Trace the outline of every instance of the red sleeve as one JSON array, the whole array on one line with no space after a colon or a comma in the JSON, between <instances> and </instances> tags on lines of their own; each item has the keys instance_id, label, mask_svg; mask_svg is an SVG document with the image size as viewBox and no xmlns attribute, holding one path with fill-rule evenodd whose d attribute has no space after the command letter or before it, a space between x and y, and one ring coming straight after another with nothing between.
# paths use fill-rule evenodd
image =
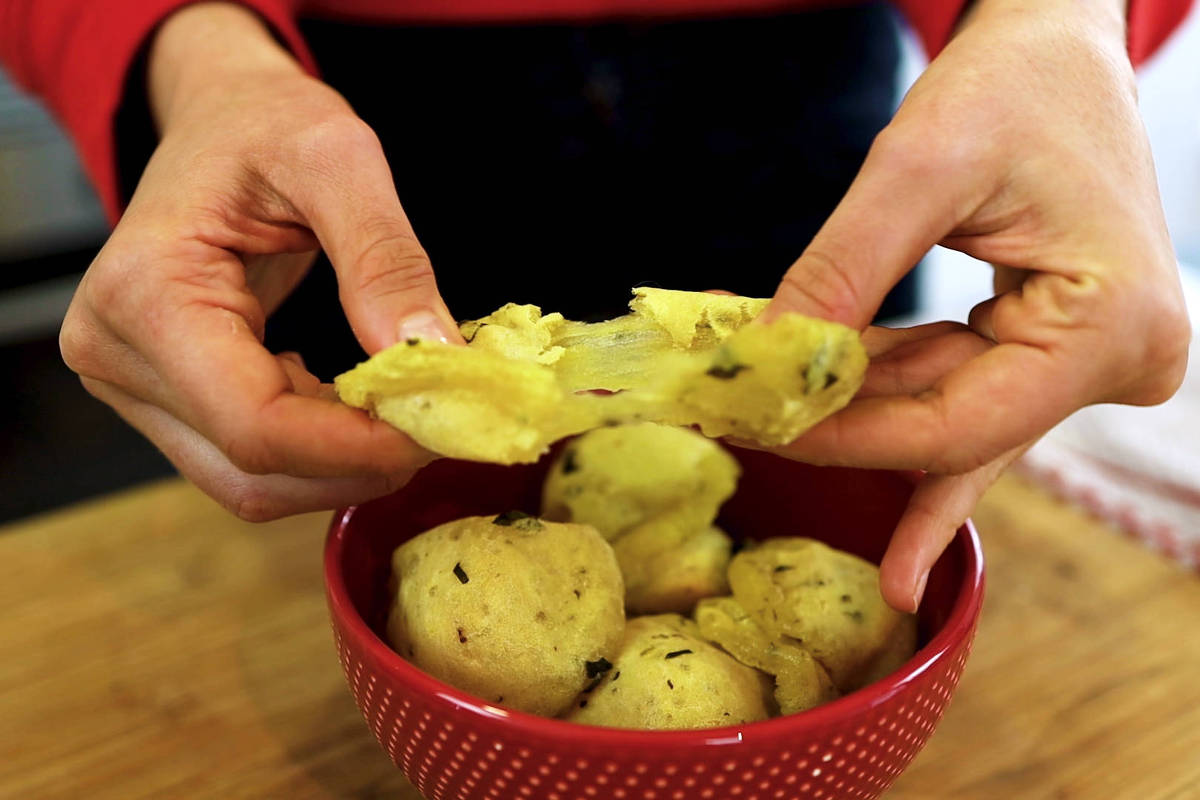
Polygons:
<instances>
[{"instance_id":1,"label":"red sleeve","mask_svg":"<svg viewBox=\"0 0 1200 800\"><path fill-rule=\"evenodd\" d=\"M895 0L895 4L904 15L930 58L936 56L947 43L967 0Z\"/></svg>"},{"instance_id":2,"label":"red sleeve","mask_svg":"<svg viewBox=\"0 0 1200 800\"><path fill-rule=\"evenodd\" d=\"M1192 4L1192 0L1129 0L1128 21L1128 48L1131 60L1135 66L1139 65L1155 52L1186 16ZM904 14L922 42L926 52L932 58L945 46L966 3L962 0L896 0L896 5Z\"/></svg>"},{"instance_id":3,"label":"red sleeve","mask_svg":"<svg viewBox=\"0 0 1200 800\"><path fill-rule=\"evenodd\" d=\"M1128 47L1131 60L1135 66L1140 65L1156 51L1187 15L1193 0L1129 0L1128 21Z\"/></svg>"},{"instance_id":4,"label":"red sleeve","mask_svg":"<svg viewBox=\"0 0 1200 800\"><path fill-rule=\"evenodd\" d=\"M114 133L114 120L131 66L153 30L169 14L192 0L126 0L116 3L87 0L0 0L0 56L16 80L45 101L71 136L111 221L120 217L123 199L118 197ZM310 71L316 70L293 19L292 0L254 0L244 3L261 15Z\"/></svg>"}]
</instances>

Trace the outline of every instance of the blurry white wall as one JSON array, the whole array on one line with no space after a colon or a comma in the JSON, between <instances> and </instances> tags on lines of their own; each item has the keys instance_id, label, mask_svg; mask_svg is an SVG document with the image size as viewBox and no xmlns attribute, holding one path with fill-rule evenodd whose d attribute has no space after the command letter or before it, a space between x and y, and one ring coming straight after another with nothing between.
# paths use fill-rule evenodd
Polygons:
<instances>
[{"instance_id":1,"label":"blurry white wall","mask_svg":"<svg viewBox=\"0 0 1200 800\"><path fill-rule=\"evenodd\" d=\"M1152 146L1167 220L1182 268L1200 276L1200 2L1182 26L1138 74L1140 104ZM971 306L991 296L991 269L987 265L956 252L936 248L926 260L922 276L920 308L913 322L947 319L965 321ZM906 88L920 74L924 58L910 36L906 41L902 86Z\"/></svg>"},{"instance_id":2,"label":"blurry white wall","mask_svg":"<svg viewBox=\"0 0 1200 800\"><path fill-rule=\"evenodd\" d=\"M1166 215L1179 258L1188 264L1200 266L1200 6L1194 8L1185 24L1141 72L1139 82L1140 103L1153 148Z\"/></svg>"}]
</instances>

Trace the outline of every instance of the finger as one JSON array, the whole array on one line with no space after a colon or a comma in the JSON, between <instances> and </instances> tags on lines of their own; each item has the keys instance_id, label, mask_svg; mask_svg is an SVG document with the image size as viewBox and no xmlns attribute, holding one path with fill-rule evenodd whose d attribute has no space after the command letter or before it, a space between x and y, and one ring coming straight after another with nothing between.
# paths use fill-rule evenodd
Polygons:
<instances>
[{"instance_id":1,"label":"finger","mask_svg":"<svg viewBox=\"0 0 1200 800\"><path fill-rule=\"evenodd\" d=\"M306 371L306 365L302 356L299 352L293 351L284 351L276 354L276 358L282 362L285 362Z\"/></svg>"},{"instance_id":2,"label":"finger","mask_svg":"<svg viewBox=\"0 0 1200 800\"><path fill-rule=\"evenodd\" d=\"M262 309L244 284L240 259L220 247L194 247L159 259L152 277L129 286L121 278L126 259L138 266L138 254L107 253L104 280L85 280L63 326L64 356L80 374L105 380L146 402L161 407L213 443L242 471L256 474L283 473L307 478L394 474L433 457L395 429L355 409L312 395L297 394L286 369L260 344ZM105 322L97 322L91 308L107 309Z\"/></svg>"},{"instance_id":3,"label":"finger","mask_svg":"<svg viewBox=\"0 0 1200 800\"><path fill-rule=\"evenodd\" d=\"M418 241L400 203L381 146L366 124L354 122L330 138L337 146L338 163L332 165L325 158L313 160L312 169L301 172L301 180L287 191L297 208L309 222L329 256L338 277L340 299L354 333L370 355L405 338L416 337L461 343L456 323L439 295L430 260Z\"/></svg>"},{"instance_id":4,"label":"finger","mask_svg":"<svg viewBox=\"0 0 1200 800\"><path fill-rule=\"evenodd\" d=\"M432 457L400 432L356 409L321 398L318 381L287 360L279 361L264 349L236 304L230 292L195 293L193 287L183 289L186 298L167 296L165 303L174 312L165 315L158 328L127 332L139 339L130 345L145 355L158 381L139 392L215 444L242 471L255 474L282 473L304 477L331 477L394 474L427 462Z\"/></svg>"},{"instance_id":5,"label":"finger","mask_svg":"<svg viewBox=\"0 0 1200 800\"><path fill-rule=\"evenodd\" d=\"M291 385L291 390L297 394L309 397L321 397L322 385L318 378L308 371L301 355L296 352L288 351L276 355L276 359Z\"/></svg>"},{"instance_id":6,"label":"finger","mask_svg":"<svg viewBox=\"0 0 1200 800\"><path fill-rule=\"evenodd\" d=\"M949 321L941 321L908 327L895 328L873 325L866 328L861 335L861 341L869 359L873 360L885 356L891 351L904 344L943 336L964 331L969 332L969 328L961 323Z\"/></svg>"},{"instance_id":7,"label":"finger","mask_svg":"<svg viewBox=\"0 0 1200 800\"><path fill-rule=\"evenodd\" d=\"M327 383L322 383L319 378L307 370L305 363L299 353L289 351L278 354L276 357L292 385L294 391L299 394L332 402L338 402L335 385Z\"/></svg>"},{"instance_id":8,"label":"finger","mask_svg":"<svg viewBox=\"0 0 1200 800\"><path fill-rule=\"evenodd\" d=\"M993 264L994 274L993 278L994 296L975 305L971 310L968 317L968 326L981 336L992 341L999 341L995 326L995 316L997 308L1002 304L1010 306L1019 305L1022 297L1021 291L1026 281L1034 274L1030 271Z\"/></svg>"},{"instance_id":9,"label":"finger","mask_svg":"<svg viewBox=\"0 0 1200 800\"><path fill-rule=\"evenodd\" d=\"M849 190L797 261L789 268L762 318L765 322L788 310L836 321L861 330L871 321L888 290L957 224L964 203L959 187L963 177L954 171L927 166L917 143L910 144L894 132L886 129L877 139Z\"/></svg>"},{"instance_id":10,"label":"finger","mask_svg":"<svg viewBox=\"0 0 1200 800\"><path fill-rule=\"evenodd\" d=\"M997 338L994 323L994 313L1001 296L994 296L979 303L972 308L968 316L968 326L980 336L985 339L995 342Z\"/></svg>"},{"instance_id":11,"label":"finger","mask_svg":"<svg viewBox=\"0 0 1200 800\"><path fill-rule=\"evenodd\" d=\"M961 364L993 346L960 323L948 321L897 329L871 326L863 333L862 341L870 359L863 383L856 395L856 400L898 394L915 394L931 389L938 380ZM781 448L769 448L749 440L725 437L724 441L739 447L772 451L788 457L798 457L800 445L788 445Z\"/></svg>"},{"instance_id":12,"label":"finger","mask_svg":"<svg viewBox=\"0 0 1200 800\"><path fill-rule=\"evenodd\" d=\"M894 331L899 335L884 344L876 335L872 347L878 352L871 357L863 384L856 397L863 398L887 395L914 395L931 389L940 379L967 361L987 351L993 344L959 323L937 323L912 329Z\"/></svg>"},{"instance_id":13,"label":"finger","mask_svg":"<svg viewBox=\"0 0 1200 800\"><path fill-rule=\"evenodd\" d=\"M158 364L166 385L175 388L175 406L186 410L183 420L219 447L243 471L258 474L277 472L306 477L392 474L427 462L430 456L399 431L355 409L319 397L317 378L293 365L289 368L270 355L236 317L224 319L219 311L209 314L194 313L192 320L181 320L180 328L189 334L163 344L178 357L171 365Z\"/></svg>"},{"instance_id":14,"label":"finger","mask_svg":"<svg viewBox=\"0 0 1200 800\"><path fill-rule=\"evenodd\" d=\"M106 383L84 378L84 384L91 393L114 408L121 417L156 445L179 471L199 488L241 518L251 521L264 521L293 514L354 505L395 491L412 476L411 470L387 476L327 478L299 478L280 474L252 475L238 469L209 441L194 430L158 407L145 403Z\"/></svg>"},{"instance_id":15,"label":"finger","mask_svg":"<svg viewBox=\"0 0 1200 800\"><path fill-rule=\"evenodd\" d=\"M1076 358L1024 344L1004 343L993 347L955 368L918 396L882 396L857 399L782 449L787 456L815 463L898 469L926 469L943 474L971 471L1021 443L1036 438L1087 402L1088 386L1092 381L1086 368L1065 369L1062 363L1082 363ZM1030 402L1030 387L1036 387L1037 403Z\"/></svg>"},{"instance_id":16,"label":"finger","mask_svg":"<svg viewBox=\"0 0 1200 800\"><path fill-rule=\"evenodd\" d=\"M1027 278L1033 274L1030 270L1010 267L998 264L993 264L993 284L994 294L999 295L1019 290Z\"/></svg>"},{"instance_id":17,"label":"finger","mask_svg":"<svg viewBox=\"0 0 1200 800\"><path fill-rule=\"evenodd\" d=\"M895 609L905 612L916 612L923 594L930 570L974 509L981 497L1007 467L1027 449L1026 445L1008 452L992 462L968 473L956 475L926 475L916 487L896 528L880 566L880 590L886 602Z\"/></svg>"}]
</instances>

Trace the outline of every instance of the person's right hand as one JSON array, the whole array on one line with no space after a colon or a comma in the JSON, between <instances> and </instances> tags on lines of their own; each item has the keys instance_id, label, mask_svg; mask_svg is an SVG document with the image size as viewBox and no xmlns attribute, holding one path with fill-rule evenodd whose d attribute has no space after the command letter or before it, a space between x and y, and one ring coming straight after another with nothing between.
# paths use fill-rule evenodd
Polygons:
<instances>
[{"instance_id":1,"label":"person's right hand","mask_svg":"<svg viewBox=\"0 0 1200 800\"><path fill-rule=\"evenodd\" d=\"M185 476L243 519L260 520L363 501L393 491L433 457L400 432L338 402L295 354L272 355L261 345L265 319L300 279L322 247L337 271L341 304L360 343L370 354L410 335L461 342L455 323L438 295L431 266L403 212L378 140L335 91L306 75L250 11L218 3L189 6L167 19L154 39L148 59L150 101L162 136L122 219L85 275L69 309L59 338L63 357L89 390L155 443Z\"/></svg>"},{"instance_id":2,"label":"person's right hand","mask_svg":"<svg viewBox=\"0 0 1200 800\"><path fill-rule=\"evenodd\" d=\"M877 138L846 196L784 278L763 319L794 310L864 329L888 290L936 243L996 265L995 295L971 309L967 326L945 323L898 331L870 330L862 336L872 359L864 389L849 405L776 452L818 464L924 471L880 564L880 592L897 610L916 611L930 570L985 491L1008 464L1046 432L1080 408L1097 403L1158 404L1173 395L1185 377L1191 329L1157 187L1149 144L1137 110L1135 77L1126 52L1125 2L1121 0L975 0L954 37L915 83L886 129Z\"/></svg>"}]
</instances>

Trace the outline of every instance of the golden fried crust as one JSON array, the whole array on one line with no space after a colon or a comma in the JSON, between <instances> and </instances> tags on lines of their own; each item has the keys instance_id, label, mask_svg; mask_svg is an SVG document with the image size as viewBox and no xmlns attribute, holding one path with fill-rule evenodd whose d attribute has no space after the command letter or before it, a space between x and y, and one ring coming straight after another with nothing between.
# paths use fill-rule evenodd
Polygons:
<instances>
[{"instance_id":1,"label":"golden fried crust","mask_svg":"<svg viewBox=\"0 0 1200 800\"><path fill-rule=\"evenodd\" d=\"M590 680L589 665L613 657L624 628L623 585L611 548L591 526L547 522L514 515L471 517L444 524L406 542L393 553L393 579L396 591L387 627L388 638L400 654L425 671L484 700L543 715L555 716L566 708Z\"/></svg>"},{"instance_id":2,"label":"golden fried crust","mask_svg":"<svg viewBox=\"0 0 1200 800\"><path fill-rule=\"evenodd\" d=\"M775 677L775 698L782 714L791 714L811 708L837 698L839 694L827 672L813 656L793 639L785 636L771 637L732 596L710 598L700 601L695 610L695 619L704 638L717 644L742 663L762 670Z\"/></svg>"},{"instance_id":3,"label":"golden fried crust","mask_svg":"<svg viewBox=\"0 0 1200 800\"><path fill-rule=\"evenodd\" d=\"M726 573L732 543L724 533L711 525L722 503L733 494L740 469L735 459L719 444L691 430L646 423L595 429L568 443L550 469L544 486L542 513L546 518L592 524L612 543L625 580L627 610L632 613L689 613L699 598L728 593Z\"/></svg>"},{"instance_id":4,"label":"golden fried crust","mask_svg":"<svg viewBox=\"0 0 1200 800\"><path fill-rule=\"evenodd\" d=\"M721 445L688 429L646 423L599 428L582 435L565 446L548 473L543 488L542 514L551 519L592 524L610 541L650 519L671 512L681 512L680 522L693 528L707 527L716 516L720 506L733 494L741 470L736 461Z\"/></svg>"},{"instance_id":5,"label":"golden fried crust","mask_svg":"<svg viewBox=\"0 0 1200 800\"><path fill-rule=\"evenodd\" d=\"M768 718L774 712L769 679L762 673L739 662L701 638L694 623L676 614L633 618L629 621L610 669L577 699L563 718L580 723L625 728L664 729L690 729L739 724Z\"/></svg>"},{"instance_id":6,"label":"golden fried crust","mask_svg":"<svg viewBox=\"0 0 1200 800\"><path fill-rule=\"evenodd\" d=\"M547 443L586 426L592 416L570 402L570 397L564 394L551 372L535 362L505 358L484 350L461 348L420 340L410 340L383 351L334 381L341 401L366 410L404 431L425 448L449 457L503 463L527 462L547 447Z\"/></svg>"},{"instance_id":7,"label":"golden fried crust","mask_svg":"<svg viewBox=\"0 0 1200 800\"><path fill-rule=\"evenodd\" d=\"M730 538L717 527L681 528L670 518L659 518L632 529L612 544L625 581L627 611L636 614L655 614L671 612L689 614L699 600L728 593L729 589L726 573L732 546Z\"/></svg>"},{"instance_id":8,"label":"golden fried crust","mask_svg":"<svg viewBox=\"0 0 1200 800\"><path fill-rule=\"evenodd\" d=\"M416 340L399 343L334 379L338 395L346 404L365 409L402 430L427 449L454 457L501 463L534 462L557 438L614 423L646 420L675 425L697 425L708 436L736 435L767 445L784 444L847 403L861 384L867 360L856 331L834 323L787 313L769 325L747 325L765 306L766 300L699 293L638 288L629 316L594 324L567 321L557 314L542 315L536 307L509 304L483 319L462 324L466 348Z\"/></svg>"},{"instance_id":9,"label":"golden fried crust","mask_svg":"<svg viewBox=\"0 0 1200 800\"><path fill-rule=\"evenodd\" d=\"M892 610L883 600L878 587L878 567L864 560L811 539L796 537L771 538L753 549L742 551L731 560L728 575L734 598L773 640L788 636L810 653L825 668L840 691L849 692L892 670L911 655L915 639L915 617Z\"/></svg>"}]
</instances>

